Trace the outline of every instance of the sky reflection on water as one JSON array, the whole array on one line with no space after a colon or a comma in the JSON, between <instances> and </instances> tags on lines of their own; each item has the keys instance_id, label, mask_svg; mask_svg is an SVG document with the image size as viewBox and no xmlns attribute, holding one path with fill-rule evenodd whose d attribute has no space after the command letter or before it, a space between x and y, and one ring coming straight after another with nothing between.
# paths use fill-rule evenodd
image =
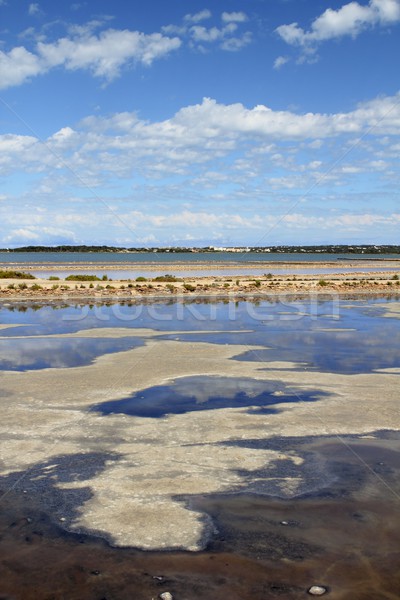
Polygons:
<instances>
[{"instance_id":1,"label":"sky reflection on water","mask_svg":"<svg viewBox=\"0 0 400 600\"><path fill-rule=\"evenodd\" d=\"M216 344L236 344L249 346L249 350L234 358L238 360L252 360L264 362L266 369L271 362L280 361L298 363L299 368L341 373L367 373L376 369L400 367L400 319L383 317L382 298L347 301L306 299L295 301L280 299L253 301L190 302L161 301L139 305L127 302L123 303L91 305L43 306L0 307L0 322L11 327L0 330L0 369L13 369L18 370L76 366L89 363L102 354L126 350L145 343L141 337L113 338L101 339L101 331L114 327L128 329L146 328L157 331L159 340L179 340L183 342L206 342ZM80 332L88 329L99 329L99 338L47 338L43 336ZM260 346L266 350L252 350L250 346Z\"/></svg>"},{"instance_id":2,"label":"sky reflection on water","mask_svg":"<svg viewBox=\"0 0 400 600\"><path fill-rule=\"evenodd\" d=\"M157 386L138 391L128 398L100 403L92 407L92 411L100 412L104 415L120 413L138 417L157 418L163 417L169 414L181 414L192 412L230 408L260 407L251 409L252 413L272 414L279 412L276 406L284 403L317 401L323 394L303 391L299 392L291 389L286 389L284 385L276 381L261 381L249 378L214 377L208 376L192 376L180 378L169 385Z\"/></svg>"}]
</instances>

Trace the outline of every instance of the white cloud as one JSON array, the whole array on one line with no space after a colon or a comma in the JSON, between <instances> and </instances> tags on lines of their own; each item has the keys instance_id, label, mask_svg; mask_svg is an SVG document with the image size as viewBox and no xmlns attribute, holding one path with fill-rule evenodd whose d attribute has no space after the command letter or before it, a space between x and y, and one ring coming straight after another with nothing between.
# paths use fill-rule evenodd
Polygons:
<instances>
[{"instance_id":1,"label":"white cloud","mask_svg":"<svg viewBox=\"0 0 400 600\"><path fill-rule=\"evenodd\" d=\"M278 70L289 61L289 58L285 56L279 56L274 62L274 69Z\"/></svg>"},{"instance_id":2,"label":"white cloud","mask_svg":"<svg viewBox=\"0 0 400 600\"><path fill-rule=\"evenodd\" d=\"M198 12L194 14L189 14L185 15L184 20L184 21L193 23L197 23L208 19L211 18L212 14L210 10L206 9L203 10Z\"/></svg>"},{"instance_id":3,"label":"white cloud","mask_svg":"<svg viewBox=\"0 0 400 600\"><path fill-rule=\"evenodd\" d=\"M99 37L95 35L72 38L62 38L52 44L38 43L38 52L44 63L50 67L62 65L71 70L82 69L90 69L95 76L111 79L119 75L121 67L130 61L142 63L148 67L155 60L180 47L181 41L177 38L166 37L159 33L147 34L136 31L110 29L100 33Z\"/></svg>"},{"instance_id":4,"label":"white cloud","mask_svg":"<svg viewBox=\"0 0 400 600\"><path fill-rule=\"evenodd\" d=\"M189 46L203 52L207 51L211 44L215 44L222 50L233 52L237 51L248 45L252 40L252 34L248 31L241 33L238 32L239 25L248 20L247 15L242 12L222 13L221 18L221 26L206 26L200 23L203 21L211 18L212 14L209 10L203 10L193 15L189 14L184 17L183 25L176 25L172 24L162 27L163 34L172 35L178 35L182 38L188 38L189 42Z\"/></svg>"},{"instance_id":5,"label":"white cloud","mask_svg":"<svg viewBox=\"0 0 400 600\"><path fill-rule=\"evenodd\" d=\"M223 12L221 16L222 21L225 22L232 22L241 23L247 21L248 19L247 15L243 12L234 12L230 13L226 12Z\"/></svg>"},{"instance_id":6,"label":"white cloud","mask_svg":"<svg viewBox=\"0 0 400 600\"><path fill-rule=\"evenodd\" d=\"M329 8L312 22L310 30L306 31L296 23L280 26L275 30L285 42L291 45L302 46L312 45L328 40L345 36L355 37L365 30L375 26L385 26L400 22L400 0L370 0L368 4L362 5L355 1L346 4L337 10Z\"/></svg>"},{"instance_id":7,"label":"white cloud","mask_svg":"<svg viewBox=\"0 0 400 600\"><path fill-rule=\"evenodd\" d=\"M294 170L292 154L301 151L301 145L314 155L305 163L308 172L314 172L318 167L314 152L319 152L324 140L342 137L342 148L358 148L370 154L374 151L363 148L357 140L365 134L371 136L386 135L392 139L400 133L400 94L394 97L380 98L360 105L352 112L331 114L310 113L300 114L289 111L276 111L262 105L250 109L238 103L228 105L220 104L211 99L204 99L200 104L184 107L169 119L157 122L148 122L139 119L135 113L120 113L108 118L92 116L85 119L73 129L66 125L41 144L34 136L6 135L0 136L0 172L4 174L21 170L44 172L49 169L65 169L65 163L93 185L100 185L107 173L117 178L130 178L136 174L147 177L161 178L167 175L192 173L194 168L229 156L251 142L250 152L252 157L258 156L265 168L265 160L284 169ZM371 155L375 171L384 164L385 157ZM282 142L294 141L293 148L279 146ZM386 153L392 152L389 145Z\"/></svg>"},{"instance_id":8,"label":"white cloud","mask_svg":"<svg viewBox=\"0 0 400 600\"><path fill-rule=\"evenodd\" d=\"M33 16L41 13L41 11L39 7L39 4L35 3L31 3L28 8L28 14L31 16Z\"/></svg>"},{"instance_id":9,"label":"white cloud","mask_svg":"<svg viewBox=\"0 0 400 600\"><path fill-rule=\"evenodd\" d=\"M193 39L197 42L214 42L219 40L223 38L227 33L232 33L232 29L228 32L228 30L220 29L216 27L207 28L203 26L193 26L190 30Z\"/></svg>"},{"instance_id":10,"label":"white cloud","mask_svg":"<svg viewBox=\"0 0 400 600\"><path fill-rule=\"evenodd\" d=\"M166 37L160 33L146 34L136 31L108 29L97 35L87 33L87 29L82 29L78 34L62 38L52 43L38 42L35 54L22 47L13 48L9 53L0 51L0 89L2 89L21 84L29 78L48 72L52 68L62 66L69 70L85 69L90 71L96 76L110 80L118 76L124 66L136 63L149 66L156 60L167 55L181 46L181 40L176 37Z\"/></svg>"},{"instance_id":11,"label":"white cloud","mask_svg":"<svg viewBox=\"0 0 400 600\"><path fill-rule=\"evenodd\" d=\"M37 198L57 206L60 221L46 214L40 222L33 221L31 210L25 223L19 217L14 225L16 229L49 224L73 228L82 226L69 220L81 210L87 216L88 208L75 201L63 204L63 198L73 189L82 190L83 198L90 198L103 212L107 212L93 190L100 196L125 195L131 190L131 196L120 204L122 213L129 208L153 207L156 216L136 215L129 220L129 228L139 227L142 237L152 233L152 228L161 228L167 237L168 226L184 231L185 223L194 231L197 225L205 230L207 206L229 205L232 214L240 216L245 206L265 206L266 213L277 203L300 197L317 185L338 198L349 189L355 190L361 181L368 189L372 199L378 201L375 192L384 186L388 193L398 193L398 155L392 149L398 142L400 131L400 95L382 98L360 105L350 112L327 115L316 113L303 114L292 111L279 111L263 106L248 108L240 104L224 105L208 98L196 105L183 108L166 120L153 122L142 120L134 113L123 112L109 117L90 116L73 127L66 125L51 135L42 143L33 136L0 135L0 175L11 175L10 182L19 175L27 195L21 201L21 206ZM257 227L257 220L242 221L243 228ZM216 231L223 226L216 214L212 224ZM187 207L182 217L178 206L189 202L194 208ZM387 143L384 147L376 142L379 136L387 136ZM367 144L357 142L366 133ZM238 221L230 219L230 228ZM11 188L5 188L4 193L10 193Z\"/></svg>"},{"instance_id":12,"label":"white cloud","mask_svg":"<svg viewBox=\"0 0 400 600\"><path fill-rule=\"evenodd\" d=\"M8 53L4 52L0 50L0 89L4 89L10 87L21 84L28 79L46 71L37 55L32 54L23 47L15 47Z\"/></svg>"},{"instance_id":13,"label":"white cloud","mask_svg":"<svg viewBox=\"0 0 400 600\"><path fill-rule=\"evenodd\" d=\"M215 27L207 28L203 26L195 25L190 28L189 33L193 41L198 44L219 42L220 48L229 51L237 51L250 43L252 38L251 32L246 32L241 35L235 35L239 26L235 22L230 22L221 28Z\"/></svg>"},{"instance_id":14,"label":"white cloud","mask_svg":"<svg viewBox=\"0 0 400 600\"><path fill-rule=\"evenodd\" d=\"M235 52L250 44L252 40L252 32L245 32L242 36L238 37L233 37L225 39L221 44L221 49L228 51Z\"/></svg>"}]
</instances>

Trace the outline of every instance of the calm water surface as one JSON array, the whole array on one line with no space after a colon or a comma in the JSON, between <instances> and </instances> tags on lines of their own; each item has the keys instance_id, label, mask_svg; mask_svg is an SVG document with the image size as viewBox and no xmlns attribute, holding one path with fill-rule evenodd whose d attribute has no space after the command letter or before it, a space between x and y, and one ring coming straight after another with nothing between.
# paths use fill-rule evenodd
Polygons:
<instances>
[{"instance_id":1,"label":"calm water surface","mask_svg":"<svg viewBox=\"0 0 400 600\"><path fill-rule=\"evenodd\" d=\"M217 529L205 552L143 553L133 549L117 549L87 534L67 534L42 511L41 494L44 488L58 504L63 493L75 499L77 515L83 499L70 485L96 476L111 457L107 453L97 458L93 452L51 458L24 471L0 475L0 597L30 600L41 598L88 600L95 598L156 598L165 590L188 600L260 600L279 598L294 600L309 597L306 590L313 584L325 585L332 600L389 600L398 596L400 527L399 512L400 439L397 432L374 432L372 437L355 436L294 438L274 437L243 439L239 434L224 444L238 448L257 448L296 453L303 461L279 460L276 464L276 480L297 474L316 478L316 487L325 473L330 483L316 492L285 500L273 495L252 494L255 479L264 477L263 471L240 471L240 476L247 476L247 487L233 494L206 494L179 500L211 516ZM128 303L64 305L0 304L0 324L10 326L0 330L0 369L18 371L65 368L89 364L101 355L135 349L146 343L144 336L134 335L138 327L157 331L159 340L179 340L190 347L198 341L219 344L261 345L261 350L245 350L231 360L259 361L261 369L269 369L275 361L293 362L298 369L349 374L368 373L384 368L400 368L400 318L384 317L385 308L400 299L381 299L349 300L258 301L186 303L175 301L137 305ZM324 396L317 390L299 394L279 380L265 382L248 378L198 376L179 378L164 385L143 389L121 400L95 404L91 407L106 419L121 412L121 418L164 418L168 415L237 406L255 414L273 414L286 402L324 402ZM112 328L127 328L128 336L113 335ZM95 328L97 337L84 337L85 331Z\"/></svg>"},{"instance_id":2,"label":"calm water surface","mask_svg":"<svg viewBox=\"0 0 400 600\"><path fill-rule=\"evenodd\" d=\"M297 302L280 300L251 302L247 301L202 303L156 302L145 305L122 303L93 305L89 304L63 306L54 304L41 307L37 305L0 305L0 323L12 325L0 331L0 370L23 370L53 367L71 367L88 364L103 354L128 350L145 343L140 337L101 337L101 331L113 328L126 328L134 333L137 328L153 329L159 334L158 339L175 340L191 343L200 342L260 346L266 349L248 350L236 356L233 360L257 361L265 365L266 370L275 361L296 363L299 369L350 374L371 372L377 369L400 367L400 319L383 317L382 299L338 301L306 300ZM79 337L79 333L89 329L99 330L96 339ZM59 334L76 334L75 338L61 338ZM387 304L397 300L386 300Z\"/></svg>"}]
</instances>

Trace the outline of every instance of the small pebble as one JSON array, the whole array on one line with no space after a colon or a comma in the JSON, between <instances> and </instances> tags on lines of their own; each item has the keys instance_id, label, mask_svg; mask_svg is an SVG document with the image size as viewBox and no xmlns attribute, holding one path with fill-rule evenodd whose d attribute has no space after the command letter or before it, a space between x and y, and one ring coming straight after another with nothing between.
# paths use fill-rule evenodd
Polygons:
<instances>
[{"instance_id":1,"label":"small pebble","mask_svg":"<svg viewBox=\"0 0 400 600\"><path fill-rule=\"evenodd\" d=\"M173 597L171 593L169 592L164 592L160 594L159 598L162 600L173 600Z\"/></svg>"},{"instance_id":2,"label":"small pebble","mask_svg":"<svg viewBox=\"0 0 400 600\"><path fill-rule=\"evenodd\" d=\"M316 585L315 585L311 587L310 587L308 591L309 594L315 596L320 596L324 595L327 591L328 590L324 587Z\"/></svg>"},{"instance_id":3,"label":"small pebble","mask_svg":"<svg viewBox=\"0 0 400 600\"><path fill-rule=\"evenodd\" d=\"M280 524L285 526L289 525L289 522L287 521L281 521Z\"/></svg>"}]
</instances>

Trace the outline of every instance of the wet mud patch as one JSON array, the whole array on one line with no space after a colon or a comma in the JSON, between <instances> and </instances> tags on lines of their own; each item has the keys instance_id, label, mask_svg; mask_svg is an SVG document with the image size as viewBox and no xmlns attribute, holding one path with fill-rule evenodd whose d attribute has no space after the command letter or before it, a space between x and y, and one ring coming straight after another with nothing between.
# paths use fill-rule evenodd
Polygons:
<instances>
[{"instance_id":1,"label":"wet mud patch","mask_svg":"<svg viewBox=\"0 0 400 600\"><path fill-rule=\"evenodd\" d=\"M218 531L204 552L140 552L136 550L111 548L105 541L90 536L62 531L43 509L40 493L23 493L23 486L7 490L7 494L0 497L0 597L18 600L115 600L149 600L168 590L176 600L265 600L279 598L294 600L310 597L307 591L311 585L322 585L327 589L326 597L335 600L388 600L397 598L400 587L400 534L399 503L400 441L397 433L381 432L372 438L347 436L341 441L336 438L297 439L296 452L319 454L336 477L329 485L318 492L287 499L249 494L214 495L188 498L192 506L211 515ZM92 456L86 466L93 477L101 466L103 458ZM77 462L60 477L69 480L77 470ZM286 447L295 445L296 439L286 440Z\"/></svg>"},{"instance_id":2,"label":"wet mud patch","mask_svg":"<svg viewBox=\"0 0 400 600\"><path fill-rule=\"evenodd\" d=\"M92 407L91 411L100 412L104 415L120 413L140 417L160 418L170 414L182 414L190 412L231 408L252 408L251 412L258 414L273 414L279 412L279 405L287 403L312 402L320 400L325 394L321 392L303 391L299 392L278 381L265 381L248 378L220 377L211 376L191 376L177 379L169 385L156 386L136 392L130 397L119 400L103 402Z\"/></svg>"}]
</instances>

